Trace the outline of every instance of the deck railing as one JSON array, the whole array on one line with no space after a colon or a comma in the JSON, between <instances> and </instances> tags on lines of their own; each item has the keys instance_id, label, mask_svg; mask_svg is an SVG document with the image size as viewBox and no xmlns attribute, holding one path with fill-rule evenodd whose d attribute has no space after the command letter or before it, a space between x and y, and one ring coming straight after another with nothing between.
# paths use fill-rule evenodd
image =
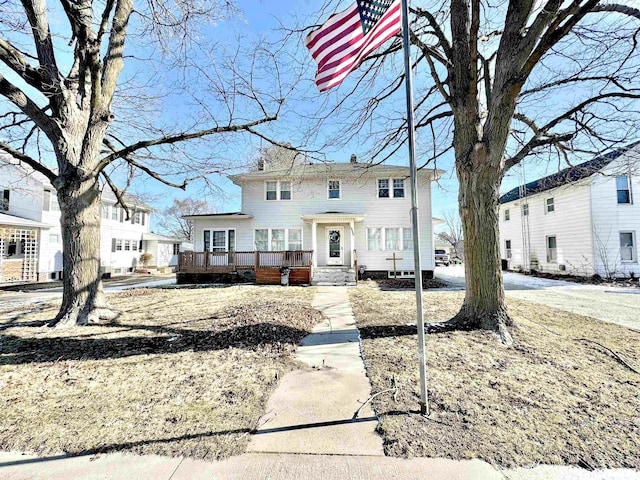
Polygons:
<instances>
[{"instance_id":1,"label":"deck railing","mask_svg":"<svg viewBox=\"0 0 640 480\"><path fill-rule=\"evenodd\" d=\"M180 252L178 259L178 272L188 273L233 272L239 270L248 270L262 268L280 268L284 266L294 268L310 268L313 260L313 251L241 251L239 252Z\"/></svg>"}]
</instances>

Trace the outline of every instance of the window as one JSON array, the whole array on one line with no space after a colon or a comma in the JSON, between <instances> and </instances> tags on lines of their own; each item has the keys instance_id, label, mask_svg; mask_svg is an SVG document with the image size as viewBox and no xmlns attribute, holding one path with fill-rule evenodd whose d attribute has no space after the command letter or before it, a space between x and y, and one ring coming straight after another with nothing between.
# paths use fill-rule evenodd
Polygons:
<instances>
[{"instance_id":1,"label":"window","mask_svg":"<svg viewBox=\"0 0 640 480\"><path fill-rule=\"evenodd\" d=\"M405 198L405 179L378 179L377 182L378 194L378 198Z\"/></svg>"},{"instance_id":2,"label":"window","mask_svg":"<svg viewBox=\"0 0 640 480\"><path fill-rule=\"evenodd\" d=\"M285 229L271 229L271 236L270 251L285 251Z\"/></svg>"},{"instance_id":3,"label":"window","mask_svg":"<svg viewBox=\"0 0 640 480\"><path fill-rule=\"evenodd\" d=\"M385 228L385 250L390 251L395 251L400 250L400 239L399 230L401 229L395 228Z\"/></svg>"},{"instance_id":4,"label":"window","mask_svg":"<svg viewBox=\"0 0 640 480\"><path fill-rule=\"evenodd\" d=\"M292 185L290 181L267 181L265 184L265 189L266 193L265 196L266 200L291 200L292 196Z\"/></svg>"},{"instance_id":5,"label":"window","mask_svg":"<svg viewBox=\"0 0 640 480\"><path fill-rule=\"evenodd\" d=\"M180 251L180 243L174 243L173 246L173 255L178 255Z\"/></svg>"},{"instance_id":6,"label":"window","mask_svg":"<svg viewBox=\"0 0 640 480\"><path fill-rule=\"evenodd\" d=\"M557 262L557 244L556 237L554 236L548 236L547 239L547 262L551 263L556 262Z\"/></svg>"},{"instance_id":7,"label":"window","mask_svg":"<svg viewBox=\"0 0 640 480\"><path fill-rule=\"evenodd\" d=\"M297 251L302 250L302 229L256 229L254 232L254 237L255 249L258 251Z\"/></svg>"},{"instance_id":8,"label":"window","mask_svg":"<svg viewBox=\"0 0 640 480\"><path fill-rule=\"evenodd\" d=\"M288 229L288 237L287 244L288 242L287 250L297 251L302 250L302 229Z\"/></svg>"},{"instance_id":9,"label":"window","mask_svg":"<svg viewBox=\"0 0 640 480\"><path fill-rule=\"evenodd\" d=\"M504 219L505 221L509 221L510 219L510 213L509 209L505 209L504 212Z\"/></svg>"},{"instance_id":10,"label":"window","mask_svg":"<svg viewBox=\"0 0 640 480\"><path fill-rule=\"evenodd\" d=\"M379 179L378 182L378 198L389 198L390 195L389 190L389 180L387 179Z\"/></svg>"},{"instance_id":11,"label":"window","mask_svg":"<svg viewBox=\"0 0 640 480\"><path fill-rule=\"evenodd\" d=\"M617 201L618 204L628 204L632 203L631 193L630 189L629 180L629 176L616 176Z\"/></svg>"},{"instance_id":12,"label":"window","mask_svg":"<svg viewBox=\"0 0 640 480\"><path fill-rule=\"evenodd\" d=\"M255 232L255 249L258 251L269 251L269 229L256 229Z\"/></svg>"},{"instance_id":13,"label":"window","mask_svg":"<svg viewBox=\"0 0 640 480\"><path fill-rule=\"evenodd\" d=\"M412 230L409 228L404 228L402 229L403 233L403 242L402 249L405 250L413 250L413 243Z\"/></svg>"},{"instance_id":14,"label":"window","mask_svg":"<svg viewBox=\"0 0 640 480\"><path fill-rule=\"evenodd\" d=\"M120 207L113 205L111 211L111 219L115 221L118 221L119 217L119 213Z\"/></svg>"},{"instance_id":15,"label":"window","mask_svg":"<svg viewBox=\"0 0 640 480\"><path fill-rule=\"evenodd\" d=\"M137 211L133 213L132 222L134 224L143 224L142 219L143 212Z\"/></svg>"},{"instance_id":16,"label":"window","mask_svg":"<svg viewBox=\"0 0 640 480\"><path fill-rule=\"evenodd\" d=\"M382 228L367 228L367 250L372 251L378 251L382 250Z\"/></svg>"},{"instance_id":17,"label":"window","mask_svg":"<svg viewBox=\"0 0 640 480\"><path fill-rule=\"evenodd\" d=\"M329 180L328 183L328 198L331 199L340 199L341 197L340 186L340 181L338 180Z\"/></svg>"},{"instance_id":18,"label":"window","mask_svg":"<svg viewBox=\"0 0 640 480\"><path fill-rule=\"evenodd\" d=\"M228 233L228 251L232 252L235 251L235 230L229 230Z\"/></svg>"},{"instance_id":19,"label":"window","mask_svg":"<svg viewBox=\"0 0 640 480\"><path fill-rule=\"evenodd\" d=\"M212 233L212 251L217 252L222 252L226 251L227 241L227 234L226 230L221 230L215 231L215 229Z\"/></svg>"},{"instance_id":20,"label":"window","mask_svg":"<svg viewBox=\"0 0 640 480\"><path fill-rule=\"evenodd\" d=\"M9 210L10 198L10 190L4 188L2 198L0 198L0 211L7 211Z\"/></svg>"},{"instance_id":21,"label":"window","mask_svg":"<svg viewBox=\"0 0 640 480\"><path fill-rule=\"evenodd\" d=\"M277 200L277 182L269 181L267 182L266 183L266 200Z\"/></svg>"},{"instance_id":22,"label":"window","mask_svg":"<svg viewBox=\"0 0 640 480\"><path fill-rule=\"evenodd\" d=\"M103 203L101 206L101 218L108 219L109 217L109 205Z\"/></svg>"},{"instance_id":23,"label":"window","mask_svg":"<svg viewBox=\"0 0 640 480\"><path fill-rule=\"evenodd\" d=\"M505 240L505 255L507 259L511 259L512 257L511 244L511 240Z\"/></svg>"},{"instance_id":24,"label":"window","mask_svg":"<svg viewBox=\"0 0 640 480\"><path fill-rule=\"evenodd\" d=\"M123 241L124 247L124 251L130 251L131 249L131 241L129 240L125 240Z\"/></svg>"},{"instance_id":25,"label":"window","mask_svg":"<svg viewBox=\"0 0 640 480\"><path fill-rule=\"evenodd\" d=\"M522 207L522 212L523 216L528 216L529 212L529 208L528 204L523 204Z\"/></svg>"},{"instance_id":26,"label":"window","mask_svg":"<svg viewBox=\"0 0 640 480\"><path fill-rule=\"evenodd\" d=\"M554 198L547 198L545 202L545 212L547 213L554 212L555 210L554 202Z\"/></svg>"},{"instance_id":27,"label":"window","mask_svg":"<svg viewBox=\"0 0 640 480\"><path fill-rule=\"evenodd\" d=\"M137 251L138 249L138 241L134 240L131 240L131 251Z\"/></svg>"},{"instance_id":28,"label":"window","mask_svg":"<svg viewBox=\"0 0 640 480\"><path fill-rule=\"evenodd\" d=\"M291 200L291 182L280 182L280 200Z\"/></svg>"},{"instance_id":29,"label":"window","mask_svg":"<svg viewBox=\"0 0 640 480\"><path fill-rule=\"evenodd\" d=\"M393 194L394 198L404 198L405 194L404 185L404 179L393 179Z\"/></svg>"},{"instance_id":30,"label":"window","mask_svg":"<svg viewBox=\"0 0 640 480\"><path fill-rule=\"evenodd\" d=\"M620 232L619 236L620 240L620 257L622 262L635 262L637 261L635 248L634 235L635 232Z\"/></svg>"},{"instance_id":31,"label":"window","mask_svg":"<svg viewBox=\"0 0 640 480\"><path fill-rule=\"evenodd\" d=\"M122 240L120 239L115 239L115 251L122 251Z\"/></svg>"},{"instance_id":32,"label":"window","mask_svg":"<svg viewBox=\"0 0 640 480\"><path fill-rule=\"evenodd\" d=\"M46 188L43 195L43 203L42 207L43 211L59 211L60 209L56 193Z\"/></svg>"},{"instance_id":33,"label":"window","mask_svg":"<svg viewBox=\"0 0 640 480\"><path fill-rule=\"evenodd\" d=\"M60 211L60 208L57 196L57 194L53 193L51 196L51 203L50 210L53 211Z\"/></svg>"},{"instance_id":34,"label":"window","mask_svg":"<svg viewBox=\"0 0 640 480\"><path fill-rule=\"evenodd\" d=\"M57 234L49 234L49 243L52 244L58 244L60 240L60 236Z\"/></svg>"}]
</instances>

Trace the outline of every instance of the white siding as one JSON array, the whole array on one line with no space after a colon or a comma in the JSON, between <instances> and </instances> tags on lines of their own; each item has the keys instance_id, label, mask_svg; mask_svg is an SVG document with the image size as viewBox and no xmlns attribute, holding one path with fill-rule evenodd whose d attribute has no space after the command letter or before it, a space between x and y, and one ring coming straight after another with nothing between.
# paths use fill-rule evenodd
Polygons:
<instances>
[{"instance_id":1,"label":"white siding","mask_svg":"<svg viewBox=\"0 0 640 480\"><path fill-rule=\"evenodd\" d=\"M509 262L509 268L516 269L525 266L527 262L523 255L526 249L525 235L528 227L529 259L529 267L540 271L581 275L593 275L593 255L590 214L590 192L588 180L578 184L563 186L500 205L500 249L502 258L506 258L505 240L511 240L512 257ZM551 236L556 236L557 262L547 262L547 238ZM549 197L554 199L554 212L546 212L546 201ZM526 202L529 206L528 218L522 215L522 206ZM510 221L504 219L506 209L509 209ZM566 270L559 270L562 264Z\"/></svg>"},{"instance_id":2,"label":"white siding","mask_svg":"<svg viewBox=\"0 0 640 480\"><path fill-rule=\"evenodd\" d=\"M594 229L593 228L595 262L597 271L600 275L605 276L611 274L616 276L633 274L640 277L640 268L637 260L640 253L638 242L640 238L640 177L637 164L627 164L627 155L623 155L618 161L614 162L601 174L594 176L591 191L593 206L592 210ZM636 172L631 178L632 204L617 204L616 174L628 174L630 170ZM635 232L635 262L622 262L620 255L619 232Z\"/></svg>"},{"instance_id":3,"label":"white siding","mask_svg":"<svg viewBox=\"0 0 640 480\"><path fill-rule=\"evenodd\" d=\"M329 212L364 216L364 220L354 224L354 241L359 266L365 265L368 270L391 270L393 266L392 260L386 260L394 253L389 251L367 251L366 228L411 228L409 179L405 178L405 198L377 198L377 177L373 175L357 175L347 179L333 173L324 178L317 177L293 180L292 200L265 200L265 179L242 180L242 213L254 217L250 219L237 219L206 217L194 219L195 231L194 251L203 251L203 230L208 229L236 229L236 251L254 251L254 230L259 229L302 229L303 250L313 250L312 227L311 222L304 222L301 217L305 215L325 214ZM428 173L421 173L419 183L419 200L423 270L433 270L433 237L431 219L431 181ZM351 233L349 223L318 223L316 251L318 265L325 265L327 257L327 228L341 226L344 230L343 244L345 265L351 264ZM396 251L397 256L402 258L397 265L398 269L413 270L413 251ZM328 179L341 179L341 199L328 199ZM404 178L396 174L383 173L379 178Z\"/></svg>"}]
</instances>

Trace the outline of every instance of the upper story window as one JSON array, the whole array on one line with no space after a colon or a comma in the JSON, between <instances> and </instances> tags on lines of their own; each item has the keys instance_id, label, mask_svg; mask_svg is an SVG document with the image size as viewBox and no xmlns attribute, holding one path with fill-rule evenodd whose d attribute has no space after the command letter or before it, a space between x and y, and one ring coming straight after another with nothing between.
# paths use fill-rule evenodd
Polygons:
<instances>
[{"instance_id":1,"label":"upper story window","mask_svg":"<svg viewBox=\"0 0 640 480\"><path fill-rule=\"evenodd\" d=\"M529 212L529 205L527 204L523 204L522 207L522 212L523 216L528 216Z\"/></svg>"},{"instance_id":2,"label":"upper story window","mask_svg":"<svg viewBox=\"0 0 640 480\"><path fill-rule=\"evenodd\" d=\"M553 212L555 211L554 198L547 198L545 202L545 212L548 213Z\"/></svg>"},{"instance_id":3,"label":"upper story window","mask_svg":"<svg viewBox=\"0 0 640 480\"><path fill-rule=\"evenodd\" d=\"M2 198L0 198L0 211L8 211L9 209L10 197L10 190L6 189L3 192Z\"/></svg>"},{"instance_id":4,"label":"upper story window","mask_svg":"<svg viewBox=\"0 0 640 480\"><path fill-rule=\"evenodd\" d=\"M328 183L328 198L331 199L340 199L341 197L341 185L339 180L329 180Z\"/></svg>"},{"instance_id":5,"label":"upper story window","mask_svg":"<svg viewBox=\"0 0 640 480\"><path fill-rule=\"evenodd\" d=\"M109 217L109 205L103 203L101 206L101 218L108 219Z\"/></svg>"},{"instance_id":6,"label":"upper story window","mask_svg":"<svg viewBox=\"0 0 640 480\"><path fill-rule=\"evenodd\" d=\"M132 218L132 223L135 224L140 224L144 225L144 213L139 211L135 211Z\"/></svg>"},{"instance_id":7,"label":"upper story window","mask_svg":"<svg viewBox=\"0 0 640 480\"><path fill-rule=\"evenodd\" d=\"M267 201L274 200L291 200L292 196L292 185L290 181L267 181L265 187L265 197Z\"/></svg>"},{"instance_id":8,"label":"upper story window","mask_svg":"<svg viewBox=\"0 0 640 480\"><path fill-rule=\"evenodd\" d=\"M43 195L43 200L42 211L59 211L60 209L57 197L56 192L45 188Z\"/></svg>"},{"instance_id":9,"label":"upper story window","mask_svg":"<svg viewBox=\"0 0 640 480\"><path fill-rule=\"evenodd\" d=\"M378 198L405 198L405 179L378 179L377 184L377 194Z\"/></svg>"},{"instance_id":10,"label":"upper story window","mask_svg":"<svg viewBox=\"0 0 640 480\"><path fill-rule=\"evenodd\" d=\"M111 211L111 219L115 221L118 221L120 213L120 207L113 205Z\"/></svg>"},{"instance_id":11,"label":"upper story window","mask_svg":"<svg viewBox=\"0 0 640 480\"><path fill-rule=\"evenodd\" d=\"M628 204L632 203L632 199L630 185L628 176L616 176L617 201L618 204Z\"/></svg>"},{"instance_id":12,"label":"upper story window","mask_svg":"<svg viewBox=\"0 0 640 480\"><path fill-rule=\"evenodd\" d=\"M504 219L505 221L509 221L510 219L510 213L509 209L505 209L504 212Z\"/></svg>"}]
</instances>

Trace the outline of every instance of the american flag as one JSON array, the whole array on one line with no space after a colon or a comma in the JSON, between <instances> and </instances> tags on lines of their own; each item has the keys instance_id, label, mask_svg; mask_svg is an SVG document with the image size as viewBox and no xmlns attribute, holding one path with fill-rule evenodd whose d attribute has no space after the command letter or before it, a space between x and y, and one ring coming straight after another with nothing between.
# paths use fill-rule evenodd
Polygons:
<instances>
[{"instance_id":1,"label":"american flag","mask_svg":"<svg viewBox=\"0 0 640 480\"><path fill-rule=\"evenodd\" d=\"M357 0L353 5L343 12L331 16L323 26L309 33L306 40L306 45L318 65L315 82L320 91L325 91L341 83L351 71L357 68L366 57L377 48L400 31L401 23L401 13L400 0Z\"/></svg>"}]
</instances>

